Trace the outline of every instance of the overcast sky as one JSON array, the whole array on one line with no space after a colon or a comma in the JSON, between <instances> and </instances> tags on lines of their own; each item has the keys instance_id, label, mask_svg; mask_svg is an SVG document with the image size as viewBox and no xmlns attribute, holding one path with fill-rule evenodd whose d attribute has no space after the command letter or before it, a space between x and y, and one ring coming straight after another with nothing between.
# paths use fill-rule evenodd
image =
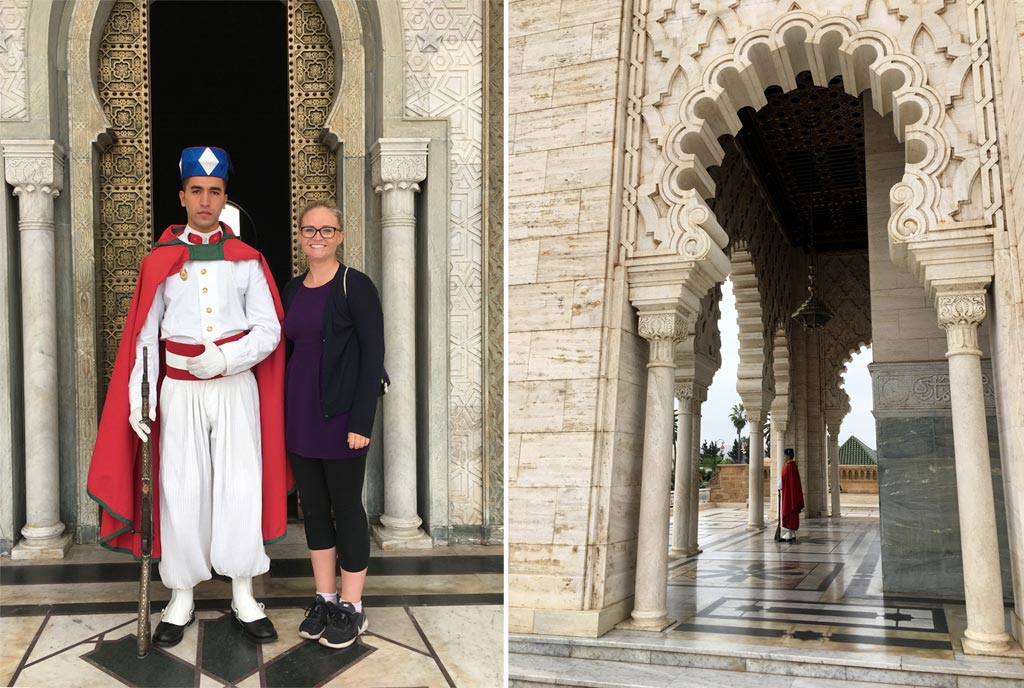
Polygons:
<instances>
[{"instance_id":1,"label":"overcast sky","mask_svg":"<svg viewBox=\"0 0 1024 688\"><path fill-rule=\"evenodd\" d=\"M724 441L728 452L736 435L735 428L729 420L729 415L733 405L741 402L736 389L739 344L737 318L731 281L726 280L722 287L723 294L720 325L722 344L722 367L715 376L702 409L701 434L702 441ZM867 367L871 360L871 349L867 347L848 364L844 387L851 399L851 410L841 426L839 437L841 443L853 434L872 449L876 447L874 418L871 412L872 408L871 382Z\"/></svg>"}]
</instances>

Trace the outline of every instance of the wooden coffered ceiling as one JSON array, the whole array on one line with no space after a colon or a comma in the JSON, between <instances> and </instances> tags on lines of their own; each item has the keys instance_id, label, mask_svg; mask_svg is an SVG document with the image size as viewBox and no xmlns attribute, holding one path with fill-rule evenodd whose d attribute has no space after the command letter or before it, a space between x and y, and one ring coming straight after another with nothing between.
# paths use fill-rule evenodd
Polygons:
<instances>
[{"instance_id":1,"label":"wooden coffered ceiling","mask_svg":"<svg viewBox=\"0 0 1024 688\"><path fill-rule=\"evenodd\" d=\"M834 79L827 88L813 85L808 71L797 75L797 89L785 93L777 86L766 91L767 105L756 112L746 107L738 113L744 126L736 138L737 146L758 175L761 186L769 195L789 240L794 245L810 249L812 226L814 249L819 252L867 250L867 228L863 117L861 101L843 92L841 76Z\"/></svg>"}]
</instances>

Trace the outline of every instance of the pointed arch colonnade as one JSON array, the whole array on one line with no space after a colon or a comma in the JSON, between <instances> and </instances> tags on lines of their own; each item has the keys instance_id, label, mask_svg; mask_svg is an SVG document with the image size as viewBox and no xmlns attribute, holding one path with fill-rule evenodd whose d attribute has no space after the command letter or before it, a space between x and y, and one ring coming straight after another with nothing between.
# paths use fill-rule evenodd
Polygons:
<instances>
[{"instance_id":1,"label":"pointed arch colonnade","mask_svg":"<svg viewBox=\"0 0 1024 688\"><path fill-rule=\"evenodd\" d=\"M946 333L955 458L967 616L964 649L971 654L1003 654L1014 644L1005 627L978 333L988 311L986 291L993 279L993 232L1002 222L997 148L989 125L993 87L986 55L975 46L985 35L985 14L958 2L941 17L922 8L900 12L899 23L882 9L821 16L802 10L779 12L761 28L743 31L738 9L670 12L672 2L637 2L634 7L630 78L628 87L622 247L630 301L638 315L638 335L648 342L646 410L635 597L631 614L633 627L659 629L667 626L666 590L673 397L680 398L679 456L673 553L693 553L698 545L688 535L695 526L694 473L684 464L699 452L699 405L711 380L701 366L697 323L707 315L708 296L732 272L740 320L741 357L738 387L755 435L770 409L776 458L784 443L795 443L800 457L824 449L826 422L834 435L849 406L837 384L829 384L815 365L799 366L821 348L818 332L796 332L779 312L760 305L788 302L765 297L773 279L766 265L801 265L800 256L777 256L759 265L756 235L729 237L717 203L707 203L721 192L707 168L722 164L726 154L718 138L740 132L739 109L766 105L765 90L773 85L792 91L797 73L809 71L818 87L841 75L846 92L856 97L869 90L868 103L881 116L889 115L906 157L902 178L891 190L888 238L892 262L914 274L936 308L938 324ZM810 516L826 513L824 462L803 468ZM750 528L764 528L761 481L750 479ZM926 60L914 53L923 30L945 50L944 59ZM969 29L970 46L948 26L959 17ZM752 442L750 476L760 475L760 453ZM817 398L795 397L789 389L815 391ZM1010 522L1011 542L1023 524ZM1018 610L1023 603L1016 580Z\"/></svg>"}]
</instances>

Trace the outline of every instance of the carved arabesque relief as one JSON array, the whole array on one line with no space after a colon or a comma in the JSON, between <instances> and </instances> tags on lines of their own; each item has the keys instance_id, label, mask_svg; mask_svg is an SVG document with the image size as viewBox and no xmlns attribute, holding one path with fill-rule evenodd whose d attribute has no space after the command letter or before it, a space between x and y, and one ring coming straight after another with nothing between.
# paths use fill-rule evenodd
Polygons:
<instances>
[{"instance_id":1,"label":"carved arabesque relief","mask_svg":"<svg viewBox=\"0 0 1024 688\"><path fill-rule=\"evenodd\" d=\"M97 280L100 293L99 340L103 387L110 378L124 323L135 287L140 262L152 246L153 227L152 212L152 161L150 143L151 127L149 61L149 4L132 0L120 0L113 5L100 40L97 73L97 90L103 110L113 129L114 142L101 153L98 192L100 222L98 235Z\"/></svg>"},{"instance_id":2,"label":"carved arabesque relief","mask_svg":"<svg viewBox=\"0 0 1024 688\"><path fill-rule=\"evenodd\" d=\"M292 274L299 274L307 268L306 259L299 246L297 236L298 214L308 202L318 199L337 199L337 158L319 138L331 111L335 89L335 62L334 51L324 18L315 0L287 0L288 30L290 153L292 225ZM346 226L346 252L356 252L355 246L360 244L362 228Z\"/></svg>"},{"instance_id":3,"label":"carved arabesque relief","mask_svg":"<svg viewBox=\"0 0 1024 688\"><path fill-rule=\"evenodd\" d=\"M29 6L29 0L0 0L0 59L2 70L2 78L0 78L0 121L20 121L29 119L27 83L27 67L28 63L25 49L26 44Z\"/></svg>"},{"instance_id":4,"label":"carved arabesque relief","mask_svg":"<svg viewBox=\"0 0 1024 688\"><path fill-rule=\"evenodd\" d=\"M449 517L451 526L479 525L482 521L484 481L482 419L484 387L482 359L491 336L482 328L482 261L490 258L483 256L481 188L484 171L481 157L483 88L481 61L483 0L426 3L412 0L401 0L405 54L405 115L411 118L442 118L448 120L449 150L449 246L447 279L449 287L449 452ZM485 384L492 384L496 377L490 377Z\"/></svg>"},{"instance_id":5,"label":"carved arabesque relief","mask_svg":"<svg viewBox=\"0 0 1024 688\"><path fill-rule=\"evenodd\" d=\"M643 131L626 142L624 252L678 253L676 236L703 234L709 258L714 258L717 241L715 216L698 216L693 211L718 192L707 168L720 164L725 154L717 139L740 129L739 108L763 106L767 86L795 89L795 74L808 69L818 86L841 74L846 92L855 96L870 87L872 106L883 115L892 112L895 132L906 147L905 175L891 192L893 212L889 225L891 251L896 262L927 260L922 252L907 253L908 242L921 242L946 229L974 228L977 242L984 244L987 225L1000 227L1001 194L994 173L998 168L991 99L992 83L983 0L970 0L889 12L884 3L829 2L825 16L795 8L788 2L776 5L733 3L726 6L666 0L649 9L641 1L634 6L634 44L647 49L630 55L630 99L642 93L642 107L627 107L627 132ZM928 44L913 27L927 27L928 36L947 36L948 42ZM968 27L966 42L955 28ZM989 269L979 260L978 271Z\"/></svg>"},{"instance_id":6,"label":"carved arabesque relief","mask_svg":"<svg viewBox=\"0 0 1024 688\"><path fill-rule=\"evenodd\" d=\"M832 312L834 316L821 331L823 388L826 394L826 408L829 408L828 395L832 395L838 404L842 396L840 389L847 364L858 351L871 343L872 333L870 294L869 259L866 253L821 254L817 257L818 274L826 277L818 280L819 296Z\"/></svg>"}]
</instances>

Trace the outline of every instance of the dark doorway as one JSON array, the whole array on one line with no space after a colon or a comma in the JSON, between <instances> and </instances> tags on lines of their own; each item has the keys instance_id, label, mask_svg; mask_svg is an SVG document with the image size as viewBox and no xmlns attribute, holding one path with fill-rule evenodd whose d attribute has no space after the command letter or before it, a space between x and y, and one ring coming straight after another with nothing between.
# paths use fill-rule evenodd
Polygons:
<instances>
[{"instance_id":1,"label":"dark doorway","mask_svg":"<svg viewBox=\"0 0 1024 688\"><path fill-rule=\"evenodd\" d=\"M227 188L229 199L244 208L241 231L242 239L259 249L268 261L279 288L291 277L291 248L287 10L284 1L209 1L154 0L150 7L152 145L154 193L154 219L157 236L169 225L184 223L185 214L179 203L180 177L177 169L181 150L187 146L208 145L223 147L231 156L234 168Z\"/></svg>"}]
</instances>

